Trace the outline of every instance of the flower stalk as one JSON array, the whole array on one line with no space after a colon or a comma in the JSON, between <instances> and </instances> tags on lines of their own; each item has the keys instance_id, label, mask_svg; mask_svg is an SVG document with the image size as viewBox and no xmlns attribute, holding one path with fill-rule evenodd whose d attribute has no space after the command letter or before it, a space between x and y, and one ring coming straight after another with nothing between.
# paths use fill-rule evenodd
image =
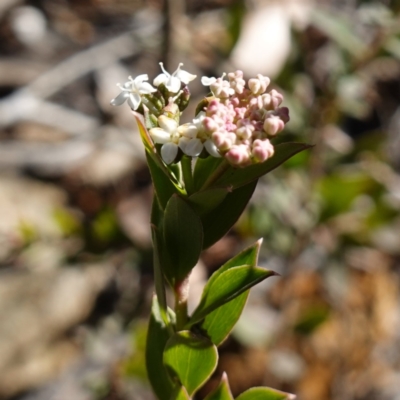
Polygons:
<instances>
[{"instance_id":1,"label":"flower stalk","mask_svg":"<svg viewBox=\"0 0 400 400\"><path fill-rule=\"evenodd\" d=\"M188 320L188 307L189 285L189 277L186 277L185 279L175 285L174 290L175 302L176 324L176 330L179 331L183 330Z\"/></svg>"}]
</instances>

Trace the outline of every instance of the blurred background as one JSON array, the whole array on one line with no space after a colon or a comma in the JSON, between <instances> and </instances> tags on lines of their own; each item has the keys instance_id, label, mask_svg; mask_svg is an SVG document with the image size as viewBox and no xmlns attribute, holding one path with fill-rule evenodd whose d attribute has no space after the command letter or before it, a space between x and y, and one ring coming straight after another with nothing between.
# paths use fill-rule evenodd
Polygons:
<instances>
[{"instance_id":1,"label":"blurred background","mask_svg":"<svg viewBox=\"0 0 400 400\"><path fill-rule=\"evenodd\" d=\"M148 223L152 188L136 126L128 107L111 107L108 102L119 93L116 83L146 72L152 80L159 72L158 61L163 61L171 73L183 61L186 70L201 77L242 69L247 79L259 73L270 76L274 85L285 93L284 105L290 107L291 121L281 136L282 140L314 143L314 149L300 154L261 180L249 207L230 234L205 252L192 276L191 303L195 305L207 276L239 250L264 236L260 264L281 274L256 287L231 338L222 346L219 368L209 385L197 395L201 400L218 380L222 372L227 370L234 395L253 385L267 385L297 394L299 400L400 400L400 1L313 0L150 0L0 0L0 398L10 400L153 400L144 371L144 343L153 285L149 228ZM191 83L192 101L183 121L193 119L195 106L206 93L199 79Z\"/></svg>"}]
</instances>

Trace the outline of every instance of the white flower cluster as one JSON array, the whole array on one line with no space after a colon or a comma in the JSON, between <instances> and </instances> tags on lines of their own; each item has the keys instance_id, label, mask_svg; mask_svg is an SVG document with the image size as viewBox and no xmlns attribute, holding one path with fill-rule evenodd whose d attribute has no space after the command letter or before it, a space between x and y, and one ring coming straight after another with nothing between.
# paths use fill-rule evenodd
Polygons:
<instances>
[{"instance_id":1,"label":"white flower cluster","mask_svg":"<svg viewBox=\"0 0 400 400\"><path fill-rule=\"evenodd\" d=\"M157 91L157 89L147 82L148 78L147 74L137 76L134 80L130 75L129 80L122 85L118 83L117 85L122 91L117 97L111 100L111 105L117 106L121 105L126 101L133 110L137 110L142 100L142 95L148 95ZM171 75L165 70L162 63L159 63L163 72L156 77L153 82L153 85L157 87L163 84L173 94L178 93L181 88L181 82L187 85L191 81L195 79L197 75L193 75L181 69L182 63L179 64L177 70Z\"/></svg>"},{"instance_id":2,"label":"white flower cluster","mask_svg":"<svg viewBox=\"0 0 400 400\"><path fill-rule=\"evenodd\" d=\"M175 120L162 115L158 119L158 123L159 127L151 128L149 132L154 142L158 144L162 144L161 151L162 158L167 165L171 163L177 158L179 147L185 155L193 157L198 157L205 147L209 154L215 157L221 157L215 145L212 141L203 124L204 113L200 113L192 122L179 126Z\"/></svg>"},{"instance_id":3,"label":"white flower cluster","mask_svg":"<svg viewBox=\"0 0 400 400\"><path fill-rule=\"evenodd\" d=\"M284 96L275 90L267 91L270 81L268 77L258 74L257 78L249 79L246 86L242 71L231 72L227 76L228 80L224 80L225 74L218 78L203 77L201 81L203 85L209 86L213 97L191 123L180 125L178 123L180 112L175 100L185 91L186 85L197 77L181 69L183 64L179 64L175 72L169 74L160 62L162 72L153 81L153 86L147 82L148 75L140 75L134 79L130 78L124 85L117 84L122 91L116 98L111 101L111 105L120 105L127 101L132 110L137 110L143 101L146 105L153 98L152 94L158 91L157 87L164 86L168 92L163 99L169 103L157 114L153 114L152 126L158 125L149 129L149 133L155 143L161 145L161 156L166 164L171 164L176 160L180 149L185 154L192 157L198 157L204 150L214 157L225 157L229 163L239 167L243 167L253 163L263 162L274 154L274 148L269 138L282 130L289 119L288 109L280 106ZM178 112L171 112L173 104Z\"/></svg>"}]
</instances>

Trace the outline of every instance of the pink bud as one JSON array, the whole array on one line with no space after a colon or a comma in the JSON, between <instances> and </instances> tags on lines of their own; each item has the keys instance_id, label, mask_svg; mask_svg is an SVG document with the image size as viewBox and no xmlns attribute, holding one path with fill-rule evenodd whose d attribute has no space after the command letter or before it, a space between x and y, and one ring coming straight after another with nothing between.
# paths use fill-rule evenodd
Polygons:
<instances>
[{"instance_id":1,"label":"pink bud","mask_svg":"<svg viewBox=\"0 0 400 400\"><path fill-rule=\"evenodd\" d=\"M235 92L239 94L243 93L243 92L245 85L245 81L243 78L243 72L239 70L235 71L237 72L232 72L228 74L228 78L229 80L230 86Z\"/></svg>"},{"instance_id":2,"label":"pink bud","mask_svg":"<svg viewBox=\"0 0 400 400\"><path fill-rule=\"evenodd\" d=\"M217 131L212 134L212 139L214 143L219 151L224 152L228 151L233 145L235 141L236 137L233 133L229 132L223 132Z\"/></svg>"},{"instance_id":3,"label":"pink bud","mask_svg":"<svg viewBox=\"0 0 400 400\"><path fill-rule=\"evenodd\" d=\"M209 115L217 111L218 111L219 108L221 103L220 103L219 99L214 99L209 102L209 103L206 110L207 115Z\"/></svg>"},{"instance_id":4,"label":"pink bud","mask_svg":"<svg viewBox=\"0 0 400 400\"><path fill-rule=\"evenodd\" d=\"M284 121L278 116L274 115L271 115L265 119L263 126L264 131L269 135L273 136L282 131L285 125Z\"/></svg>"},{"instance_id":5,"label":"pink bud","mask_svg":"<svg viewBox=\"0 0 400 400\"><path fill-rule=\"evenodd\" d=\"M286 107L280 107L282 108L278 108L275 112L275 114L281 118L285 123L289 122L290 118L289 113L289 109Z\"/></svg>"},{"instance_id":6,"label":"pink bud","mask_svg":"<svg viewBox=\"0 0 400 400\"><path fill-rule=\"evenodd\" d=\"M282 102L283 100L283 95L274 89L267 93L266 93L262 95L258 98L258 106L260 109L263 108L267 110L276 110Z\"/></svg>"},{"instance_id":7,"label":"pink bud","mask_svg":"<svg viewBox=\"0 0 400 400\"><path fill-rule=\"evenodd\" d=\"M216 122L213 118L207 117L205 117L203 121L203 125L208 132L215 132L218 128L218 126Z\"/></svg>"},{"instance_id":8,"label":"pink bud","mask_svg":"<svg viewBox=\"0 0 400 400\"><path fill-rule=\"evenodd\" d=\"M235 118L240 119L246 118L245 117L245 115L247 111L247 108L245 107L236 107L234 108Z\"/></svg>"},{"instance_id":9,"label":"pink bud","mask_svg":"<svg viewBox=\"0 0 400 400\"><path fill-rule=\"evenodd\" d=\"M240 105L240 99L238 97L234 97L230 99L230 104L231 102L232 106L236 108L237 107Z\"/></svg>"},{"instance_id":10,"label":"pink bud","mask_svg":"<svg viewBox=\"0 0 400 400\"><path fill-rule=\"evenodd\" d=\"M262 140L258 139L256 139L253 143L252 151L252 155L254 158L256 162L263 162L267 160L269 158L273 156L274 152L274 148L270 141L267 139Z\"/></svg>"},{"instance_id":11,"label":"pink bud","mask_svg":"<svg viewBox=\"0 0 400 400\"><path fill-rule=\"evenodd\" d=\"M229 82L222 79L224 78L222 76L221 78L217 78L215 82L210 85L210 88L215 97L221 98L223 99L227 98L235 93L234 89L232 89Z\"/></svg>"},{"instance_id":12,"label":"pink bud","mask_svg":"<svg viewBox=\"0 0 400 400\"><path fill-rule=\"evenodd\" d=\"M270 107L275 110L283 101L283 95L274 89L272 89L269 94L270 94L271 98L271 103Z\"/></svg>"},{"instance_id":13,"label":"pink bud","mask_svg":"<svg viewBox=\"0 0 400 400\"><path fill-rule=\"evenodd\" d=\"M236 134L239 139L242 140L250 139L254 130L254 126L252 125L250 120L246 119L243 119L238 121L238 127L236 130Z\"/></svg>"},{"instance_id":14,"label":"pink bud","mask_svg":"<svg viewBox=\"0 0 400 400\"><path fill-rule=\"evenodd\" d=\"M225 155L225 157L229 163L235 166L238 166L243 167L249 165L251 162L249 151L249 147L247 145L241 144L239 145L234 145Z\"/></svg>"},{"instance_id":15,"label":"pink bud","mask_svg":"<svg viewBox=\"0 0 400 400\"><path fill-rule=\"evenodd\" d=\"M258 73L257 78L255 78L249 79L248 84L249 88L254 95L259 95L265 92L270 82L270 79Z\"/></svg>"}]
</instances>

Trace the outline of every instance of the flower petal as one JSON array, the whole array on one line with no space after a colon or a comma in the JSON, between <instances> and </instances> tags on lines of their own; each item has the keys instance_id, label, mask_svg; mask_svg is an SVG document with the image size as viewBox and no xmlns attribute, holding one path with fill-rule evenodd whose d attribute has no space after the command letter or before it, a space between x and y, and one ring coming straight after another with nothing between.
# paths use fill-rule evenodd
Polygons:
<instances>
[{"instance_id":1,"label":"flower petal","mask_svg":"<svg viewBox=\"0 0 400 400\"><path fill-rule=\"evenodd\" d=\"M190 74L189 72L182 70L179 69L176 74L176 76L179 80L185 84L188 84L189 82L194 80L197 76L197 75Z\"/></svg>"},{"instance_id":2,"label":"flower petal","mask_svg":"<svg viewBox=\"0 0 400 400\"><path fill-rule=\"evenodd\" d=\"M114 106L118 106L123 104L127 99L129 96L129 92L126 91L122 91L118 96L111 100L110 104Z\"/></svg>"},{"instance_id":3,"label":"flower petal","mask_svg":"<svg viewBox=\"0 0 400 400\"><path fill-rule=\"evenodd\" d=\"M181 81L177 77L171 76L170 76L168 80L165 84L165 85L170 92L175 93L179 92L179 91L181 87Z\"/></svg>"},{"instance_id":4,"label":"flower petal","mask_svg":"<svg viewBox=\"0 0 400 400\"><path fill-rule=\"evenodd\" d=\"M196 138L198 133L198 129L196 125L191 123L187 123L178 127L178 131L180 135L184 136L184 137L192 139L192 138Z\"/></svg>"},{"instance_id":5,"label":"flower petal","mask_svg":"<svg viewBox=\"0 0 400 400\"><path fill-rule=\"evenodd\" d=\"M170 142L164 144L161 149L161 156L163 160L166 164L171 164L175 159L178 153L178 146L174 143Z\"/></svg>"},{"instance_id":6,"label":"flower petal","mask_svg":"<svg viewBox=\"0 0 400 400\"><path fill-rule=\"evenodd\" d=\"M140 85L143 81L147 81L148 79L148 75L146 74L142 74L137 76L133 79L133 81L136 86ZM131 76L130 79L132 79Z\"/></svg>"},{"instance_id":7,"label":"flower petal","mask_svg":"<svg viewBox=\"0 0 400 400\"><path fill-rule=\"evenodd\" d=\"M136 110L139 106L141 102L141 96L137 93L130 93L128 99L128 105L134 110Z\"/></svg>"},{"instance_id":8,"label":"flower petal","mask_svg":"<svg viewBox=\"0 0 400 400\"><path fill-rule=\"evenodd\" d=\"M140 93L144 94L148 94L158 91L152 85L147 82L142 82L138 88L137 88Z\"/></svg>"},{"instance_id":9,"label":"flower petal","mask_svg":"<svg viewBox=\"0 0 400 400\"><path fill-rule=\"evenodd\" d=\"M201 141L199 139L195 138L196 139L191 139L181 138L179 142L179 146L186 155L194 157L199 155L203 149L203 145Z\"/></svg>"},{"instance_id":10,"label":"flower petal","mask_svg":"<svg viewBox=\"0 0 400 400\"><path fill-rule=\"evenodd\" d=\"M170 142L171 138L170 133L167 132L160 128L156 127L149 130L149 132L154 142L160 144L165 144L169 142Z\"/></svg>"},{"instance_id":11,"label":"flower petal","mask_svg":"<svg viewBox=\"0 0 400 400\"><path fill-rule=\"evenodd\" d=\"M216 78L214 77L209 77L203 76L201 79L201 83L205 86L209 86L214 83L216 82Z\"/></svg>"},{"instance_id":12,"label":"flower petal","mask_svg":"<svg viewBox=\"0 0 400 400\"><path fill-rule=\"evenodd\" d=\"M158 119L159 126L164 130L169 133L171 134L175 132L176 132L178 125L176 121L163 115L161 115Z\"/></svg>"},{"instance_id":13,"label":"flower petal","mask_svg":"<svg viewBox=\"0 0 400 400\"><path fill-rule=\"evenodd\" d=\"M166 84L166 83L170 77L163 73L161 74L159 74L153 81L153 85L158 87L158 86L162 84Z\"/></svg>"},{"instance_id":14,"label":"flower petal","mask_svg":"<svg viewBox=\"0 0 400 400\"><path fill-rule=\"evenodd\" d=\"M214 157L219 158L221 157L221 155L218 151L217 147L216 146L211 139L209 139L204 142L204 146L209 154Z\"/></svg>"}]
</instances>

